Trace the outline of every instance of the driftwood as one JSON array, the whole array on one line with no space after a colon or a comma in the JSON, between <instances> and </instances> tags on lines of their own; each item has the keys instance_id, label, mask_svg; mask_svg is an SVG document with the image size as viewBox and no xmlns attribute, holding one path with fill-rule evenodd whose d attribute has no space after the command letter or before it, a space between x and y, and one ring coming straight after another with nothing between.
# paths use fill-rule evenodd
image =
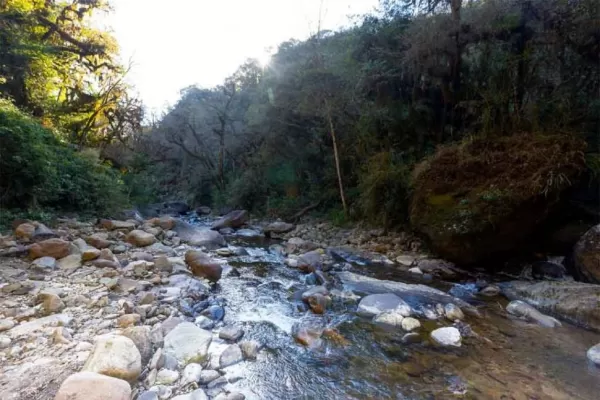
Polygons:
<instances>
[{"instance_id":1,"label":"driftwood","mask_svg":"<svg viewBox=\"0 0 600 400\"><path fill-rule=\"evenodd\" d=\"M288 218L286 218L286 222L291 223L297 223L298 220L307 213L317 208L321 204L321 200L319 200L319 201L304 208L295 214Z\"/></svg>"}]
</instances>

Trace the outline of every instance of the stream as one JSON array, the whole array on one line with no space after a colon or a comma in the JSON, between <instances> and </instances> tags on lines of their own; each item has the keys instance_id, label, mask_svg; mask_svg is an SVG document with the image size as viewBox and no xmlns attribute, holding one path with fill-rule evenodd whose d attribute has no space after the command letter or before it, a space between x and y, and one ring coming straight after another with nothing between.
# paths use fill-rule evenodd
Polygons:
<instances>
[{"instance_id":1,"label":"stream","mask_svg":"<svg viewBox=\"0 0 600 400\"><path fill-rule=\"evenodd\" d=\"M466 315L465 322L474 334L463 338L460 348L441 348L431 343L428 333L437 328L452 325L451 321L440 319L434 320L418 317L422 324L419 335L409 342L401 340L405 334L400 328L392 329L377 326L369 320L355 315L356 302L335 300L323 315L316 315L302 304L299 294L311 286L306 274L284 264L285 256L278 251L277 241L227 236L230 248L243 248L247 254L225 257L224 275L211 294L225 305L224 324L243 327L245 339L254 339L264 346L256 361L245 361L224 369L229 379L226 389L242 392L248 399L581 399L597 400L600 392L600 369L588 364L586 350L600 341L600 334L584 330L565 323L559 328L545 328L510 317L504 311L507 301L503 297L481 298L469 295L469 285L456 286L452 293L465 293L462 298L479 309L481 318ZM333 277L342 270L376 278L411 283L424 283L413 276L397 273L391 265L339 262L327 273L331 287L342 289ZM308 348L296 343L291 335L295 325L308 323L334 328L340 335L319 341L319 346ZM229 345L215 335L211 348L211 354L219 353ZM455 284L435 280L426 284L448 292Z\"/></svg>"}]
</instances>

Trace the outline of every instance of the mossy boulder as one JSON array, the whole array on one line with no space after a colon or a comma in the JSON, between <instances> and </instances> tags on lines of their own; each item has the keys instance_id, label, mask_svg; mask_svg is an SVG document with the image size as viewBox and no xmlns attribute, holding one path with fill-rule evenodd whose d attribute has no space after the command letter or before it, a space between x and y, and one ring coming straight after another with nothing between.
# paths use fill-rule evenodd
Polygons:
<instances>
[{"instance_id":1,"label":"mossy boulder","mask_svg":"<svg viewBox=\"0 0 600 400\"><path fill-rule=\"evenodd\" d=\"M462 264L473 264L499 254L516 250L527 244L529 238L560 202L561 195L574 181L585 168L584 157L585 143L573 135L548 135L516 134L511 136L472 139L439 149L434 155L416 167L413 176L413 193L410 209L410 224L429 239L434 250L444 258Z\"/></svg>"}]
</instances>

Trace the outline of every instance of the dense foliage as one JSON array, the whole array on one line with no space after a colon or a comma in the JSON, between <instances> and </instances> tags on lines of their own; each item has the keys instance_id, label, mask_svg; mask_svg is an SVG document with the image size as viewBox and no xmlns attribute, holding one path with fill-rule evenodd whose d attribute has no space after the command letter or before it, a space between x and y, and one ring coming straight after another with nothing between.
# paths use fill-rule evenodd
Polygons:
<instances>
[{"instance_id":1,"label":"dense foliage","mask_svg":"<svg viewBox=\"0 0 600 400\"><path fill-rule=\"evenodd\" d=\"M0 167L0 188L1 204L4 209L16 208L65 210L70 211L102 213L122 207L126 200L123 194L118 172L100 162L98 155L91 151L78 152L69 145L61 142L51 130L43 127L32 118L25 115L10 103L3 100L0 104Z\"/></svg>"},{"instance_id":2,"label":"dense foliage","mask_svg":"<svg viewBox=\"0 0 600 400\"><path fill-rule=\"evenodd\" d=\"M565 2L560 0L414 1L383 1L381 13L364 17L356 26L339 32L318 32L308 40L282 43L265 68L251 59L221 86L212 89L186 88L179 102L137 144L137 150L147 153L154 167L159 162L165 172L154 183L157 188L196 203L226 204L284 216L319 200L324 208L347 208L349 215L391 225L407 220L411 189L411 171L416 163L433 153L436 147L475 136L490 138L533 133L569 133L588 140L588 153L597 153L597 136L600 124L600 63L599 2L584 0Z\"/></svg>"}]
</instances>

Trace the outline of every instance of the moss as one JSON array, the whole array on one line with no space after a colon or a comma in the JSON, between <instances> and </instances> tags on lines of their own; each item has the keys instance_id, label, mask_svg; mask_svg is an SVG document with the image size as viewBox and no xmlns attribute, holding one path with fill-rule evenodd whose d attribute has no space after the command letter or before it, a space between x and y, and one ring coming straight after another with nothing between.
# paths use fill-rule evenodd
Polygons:
<instances>
[{"instance_id":1,"label":"moss","mask_svg":"<svg viewBox=\"0 0 600 400\"><path fill-rule=\"evenodd\" d=\"M411 202L410 217L412 226L428 236L434 247L441 255L460 262L473 262L497 252L511 249L545 219L554 206L559 202L562 191L570 186L585 167L583 153L585 146L583 141L571 135L538 135L523 134L505 137L480 138L441 148L430 158L417 167L413 176L414 195Z\"/></svg>"}]
</instances>

